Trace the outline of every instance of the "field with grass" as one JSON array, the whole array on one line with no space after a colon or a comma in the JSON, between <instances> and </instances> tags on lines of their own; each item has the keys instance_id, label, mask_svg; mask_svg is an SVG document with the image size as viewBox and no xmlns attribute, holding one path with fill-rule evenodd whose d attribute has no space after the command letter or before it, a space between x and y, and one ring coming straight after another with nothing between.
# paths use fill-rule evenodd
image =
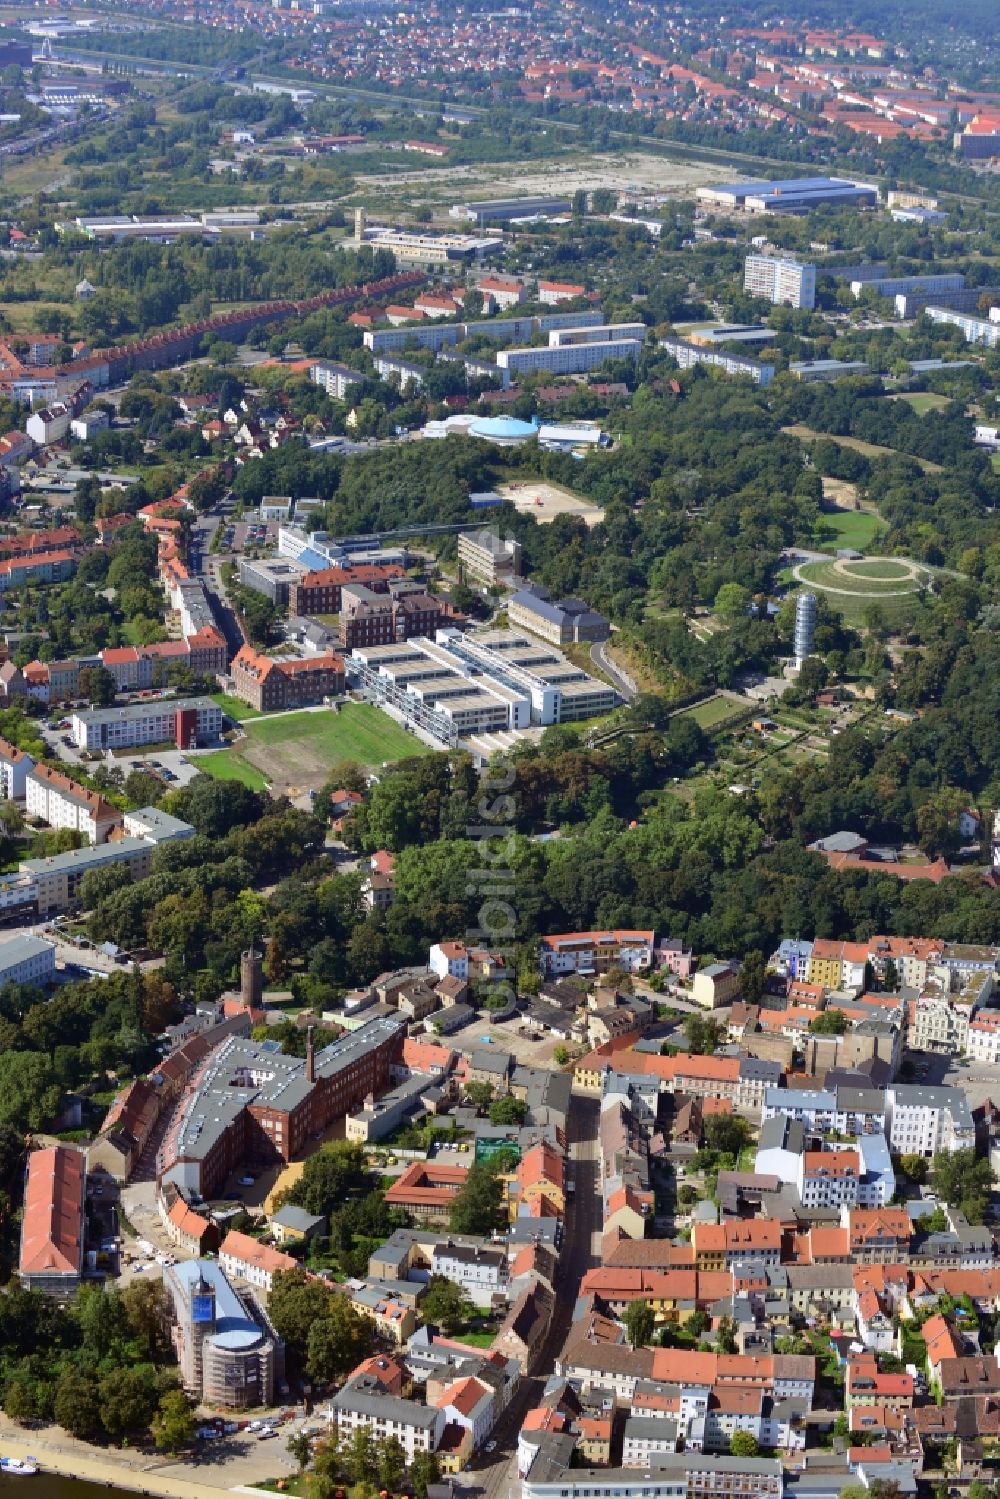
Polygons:
<instances>
[{"instance_id":1,"label":"field with grass","mask_svg":"<svg viewBox=\"0 0 1000 1499\"><path fill-rule=\"evenodd\" d=\"M708 731L726 721L742 711L740 704L720 695L716 695L681 711L680 716L690 716L701 729Z\"/></svg>"},{"instance_id":2,"label":"field with grass","mask_svg":"<svg viewBox=\"0 0 1000 1499\"><path fill-rule=\"evenodd\" d=\"M993 454L991 461L994 472L1000 474L1000 454Z\"/></svg>"},{"instance_id":3,"label":"field with grass","mask_svg":"<svg viewBox=\"0 0 1000 1499\"><path fill-rule=\"evenodd\" d=\"M222 779L238 779L258 789L266 783L278 794L298 795L323 786L332 767L345 760L373 766L428 752L427 747L380 710L368 704L348 702L337 712L330 710L304 711L261 716L245 725L245 736L233 748L199 758L199 768Z\"/></svg>"},{"instance_id":4,"label":"field with grass","mask_svg":"<svg viewBox=\"0 0 1000 1499\"><path fill-rule=\"evenodd\" d=\"M913 393L903 393L890 398L906 402L920 416L930 411L943 409L950 404L949 399L945 396L929 392L917 392Z\"/></svg>"},{"instance_id":5,"label":"field with grass","mask_svg":"<svg viewBox=\"0 0 1000 1499\"><path fill-rule=\"evenodd\" d=\"M822 592L830 606L843 616L848 625L859 626L863 624L866 610L876 604L890 627L898 627L912 616L918 604L918 593L930 582L930 573L920 565L902 560L882 558L816 562L800 565L792 569L791 581Z\"/></svg>"},{"instance_id":6,"label":"field with grass","mask_svg":"<svg viewBox=\"0 0 1000 1499\"><path fill-rule=\"evenodd\" d=\"M225 714L235 722L263 717L260 711L229 694L220 691L210 694L211 699L220 706Z\"/></svg>"},{"instance_id":7,"label":"field with grass","mask_svg":"<svg viewBox=\"0 0 1000 1499\"><path fill-rule=\"evenodd\" d=\"M227 749L199 757L197 761L197 769L219 780L238 781L252 790L264 790L268 784L266 777L252 765L245 761L238 751Z\"/></svg>"},{"instance_id":8,"label":"field with grass","mask_svg":"<svg viewBox=\"0 0 1000 1499\"><path fill-rule=\"evenodd\" d=\"M877 515L868 511L835 509L822 512L815 526L813 536L814 544L819 548L852 548L859 551L866 551L877 537L883 534L887 528L886 523Z\"/></svg>"}]
</instances>

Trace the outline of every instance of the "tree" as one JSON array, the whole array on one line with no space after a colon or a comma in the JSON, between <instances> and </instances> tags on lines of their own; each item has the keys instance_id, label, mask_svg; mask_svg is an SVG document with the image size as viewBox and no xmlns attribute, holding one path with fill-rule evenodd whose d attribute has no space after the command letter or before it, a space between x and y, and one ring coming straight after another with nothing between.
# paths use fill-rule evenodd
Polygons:
<instances>
[{"instance_id":1,"label":"tree","mask_svg":"<svg viewBox=\"0 0 1000 1499\"><path fill-rule=\"evenodd\" d=\"M737 1157L751 1141L751 1130L746 1120L742 1116L733 1114L715 1114L704 1120L704 1133L706 1145L709 1149Z\"/></svg>"},{"instance_id":2,"label":"tree","mask_svg":"<svg viewBox=\"0 0 1000 1499\"><path fill-rule=\"evenodd\" d=\"M307 1343L306 1371L312 1379L325 1383L333 1382L353 1368L371 1352L374 1343L372 1322L354 1309L345 1294L338 1292L331 1295L325 1316L310 1328Z\"/></svg>"},{"instance_id":3,"label":"tree","mask_svg":"<svg viewBox=\"0 0 1000 1499\"><path fill-rule=\"evenodd\" d=\"M442 1275L435 1275L430 1278L427 1289L421 1301L420 1308L424 1320L439 1325L448 1336L458 1333L469 1320L473 1312L472 1302L463 1288Z\"/></svg>"},{"instance_id":4,"label":"tree","mask_svg":"<svg viewBox=\"0 0 1000 1499\"><path fill-rule=\"evenodd\" d=\"M835 1008L829 1008L814 1017L809 1026L810 1033L820 1035L841 1035L846 1031L848 1023L847 1018L843 1012Z\"/></svg>"},{"instance_id":5,"label":"tree","mask_svg":"<svg viewBox=\"0 0 1000 1499\"><path fill-rule=\"evenodd\" d=\"M151 1424L155 1443L158 1450L175 1453L189 1447L194 1441L197 1425L195 1414L190 1400L182 1389L170 1389L161 1396Z\"/></svg>"},{"instance_id":6,"label":"tree","mask_svg":"<svg viewBox=\"0 0 1000 1499\"><path fill-rule=\"evenodd\" d=\"M922 1185L927 1179L929 1168L929 1164L926 1158L917 1154L904 1154L901 1158L901 1166L907 1177L916 1185Z\"/></svg>"},{"instance_id":7,"label":"tree","mask_svg":"<svg viewBox=\"0 0 1000 1499\"><path fill-rule=\"evenodd\" d=\"M716 613L726 620L731 622L745 616L750 602L750 595L747 589L735 582L727 582L720 587L716 595L714 608Z\"/></svg>"},{"instance_id":8,"label":"tree","mask_svg":"<svg viewBox=\"0 0 1000 1499\"><path fill-rule=\"evenodd\" d=\"M427 1452L417 1451L409 1466L409 1478L416 1499L426 1499L428 1487L440 1479L440 1465L435 1455Z\"/></svg>"},{"instance_id":9,"label":"tree","mask_svg":"<svg viewBox=\"0 0 1000 1499\"><path fill-rule=\"evenodd\" d=\"M83 667L79 674L79 691L81 696L87 699L96 707L108 706L115 701L117 686L115 677L105 666Z\"/></svg>"},{"instance_id":10,"label":"tree","mask_svg":"<svg viewBox=\"0 0 1000 1499\"><path fill-rule=\"evenodd\" d=\"M407 1466L405 1450L397 1437L389 1436L378 1444L376 1455L377 1476L380 1489L392 1494L399 1490Z\"/></svg>"},{"instance_id":11,"label":"tree","mask_svg":"<svg viewBox=\"0 0 1000 1499\"><path fill-rule=\"evenodd\" d=\"M334 1141L324 1146L306 1160L300 1177L291 1190L288 1200L314 1214L328 1216L335 1208L360 1190L371 1186L371 1177L365 1163L364 1151L360 1144L344 1141Z\"/></svg>"},{"instance_id":12,"label":"tree","mask_svg":"<svg viewBox=\"0 0 1000 1499\"><path fill-rule=\"evenodd\" d=\"M527 1113L527 1102L512 1095L507 1095L492 1102L489 1108L489 1119L491 1124L498 1126L521 1125Z\"/></svg>"},{"instance_id":13,"label":"tree","mask_svg":"<svg viewBox=\"0 0 1000 1499\"><path fill-rule=\"evenodd\" d=\"M655 1326L655 1316L653 1310L646 1301L640 1299L630 1302L626 1308L622 1319L629 1340L633 1348L643 1347L649 1345Z\"/></svg>"},{"instance_id":14,"label":"tree","mask_svg":"<svg viewBox=\"0 0 1000 1499\"><path fill-rule=\"evenodd\" d=\"M978 1224L984 1222L986 1209L994 1181L993 1172L987 1157L977 1158L975 1149L969 1148L950 1152L942 1152L934 1157L930 1172L930 1181L936 1195L950 1206L959 1207L971 1223Z\"/></svg>"},{"instance_id":15,"label":"tree","mask_svg":"<svg viewBox=\"0 0 1000 1499\"><path fill-rule=\"evenodd\" d=\"M309 1437L302 1431L291 1433L288 1439L286 1446L289 1453L297 1463L300 1470L304 1470L309 1462L311 1454L311 1443Z\"/></svg>"},{"instance_id":16,"label":"tree","mask_svg":"<svg viewBox=\"0 0 1000 1499\"><path fill-rule=\"evenodd\" d=\"M92 1378L74 1369L68 1369L61 1377L55 1391L53 1410L55 1421L74 1437L85 1440L93 1436L101 1427L101 1409L96 1384Z\"/></svg>"},{"instance_id":17,"label":"tree","mask_svg":"<svg viewBox=\"0 0 1000 1499\"><path fill-rule=\"evenodd\" d=\"M494 1172L482 1163L475 1163L470 1168L465 1181L454 1198L449 1217L449 1225L453 1233L487 1236L502 1226L505 1219L502 1187Z\"/></svg>"},{"instance_id":18,"label":"tree","mask_svg":"<svg viewBox=\"0 0 1000 1499\"><path fill-rule=\"evenodd\" d=\"M155 1368L148 1364L130 1368L124 1367L113 1370L100 1381L99 1398L102 1424L111 1437L120 1440L130 1432L144 1430L149 1427L158 1407L158 1393Z\"/></svg>"},{"instance_id":19,"label":"tree","mask_svg":"<svg viewBox=\"0 0 1000 1499\"><path fill-rule=\"evenodd\" d=\"M883 987L886 993L895 993L900 988L897 967L892 957L886 959L884 966L883 979Z\"/></svg>"},{"instance_id":20,"label":"tree","mask_svg":"<svg viewBox=\"0 0 1000 1499\"><path fill-rule=\"evenodd\" d=\"M3 1397L3 1409L8 1418L20 1424L26 1423L36 1417L38 1413L35 1391L35 1382L28 1371L18 1371L8 1380Z\"/></svg>"},{"instance_id":21,"label":"tree","mask_svg":"<svg viewBox=\"0 0 1000 1499\"><path fill-rule=\"evenodd\" d=\"M689 1052L696 1055L710 1055L714 1053L719 1042L720 1034L718 1023L710 1017L691 1012L684 1020L684 1030Z\"/></svg>"},{"instance_id":22,"label":"tree","mask_svg":"<svg viewBox=\"0 0 1000 1499\"><path fill-rule=\"evenodd\" d=\"M711 1324L711 1320L707 1312L699 1308L694 1311L687 1319L684 1325L686 1330L691 1333L694 1337L699 1338L708 1330Z\"/></svg>"},{"instance_id":23,"label":"tree","mask_svg":"<svg viewBox=\"0 0 1000 1499\"><path fill-rule=\"evenodd\" d=\"M335 1294L323 1281L309 1278L303 1268L275 1272L268 1300L268 1312L278 1334L294 1351L304 1355L313 1326L323 1321L327 1316L331 1299Z\"/></svg>"},{"instance_id":24,"label":"tree","mask_svg":"<svg viewBox=\"0 0 1000 1499\"><path fill-rule=\"evenodd\" d=\"M744 1001L749 1004L758 1004L765 991L767 978L767 961L763 952L754 948L745 954L740 973L740 992Z\"/></svg>"},{"instance_id":25,"label":"tree","mask_svg":"<svg viewBox=\"0 0 1000 1499\"><path fill-rule=\"evenodd\" d=\"M730 1441L730 1453L736 1457L751 1458L759 1456L760 1446L757 1438L751 1431L741 1430L736 1430L733 1434Z\"/></svg>"},{"instance_id":26,"label":"tree","mask_svg":"<svg viewBox=\"0 0 1000 1499\"><path fill-rule=\"evenodd\" d=\"M374 1479L376 1462L375 1439L370 1429L360 1426L352 1434L344 1455L344 1464L345 1470L352 1481L358 1484L366 1483Z\"/></svg>"},{"instance_id":27,"label":"tree","mask_svg":"<svg viewBox=\"0 0 1000 1499\"><path fill-rule=\"evenodd\" d=\"M736 1324L732 1317L724 1316L719 1319L719 1323L716 1332L716 1348L719 1353L730 1355L737 1353Z\"/></svg>"},{"instance_id":28,"label":"tree","mask_svg":"<svg viewBox=\"0 0 1000 1499\"><path fill-rule=\"evenodd\" d=\"M494 1092L491 1084L473 1081L466 1084L465 1091L467 1099L477 1110L488 1109L493 1100Z\"/></svg>"}]
</instances>

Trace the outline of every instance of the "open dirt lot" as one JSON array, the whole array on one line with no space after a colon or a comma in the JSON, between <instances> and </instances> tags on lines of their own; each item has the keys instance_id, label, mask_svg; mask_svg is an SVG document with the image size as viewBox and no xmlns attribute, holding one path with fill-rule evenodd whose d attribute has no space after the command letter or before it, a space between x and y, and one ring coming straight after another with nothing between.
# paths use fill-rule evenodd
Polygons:
<instances>
[{"instance_id":1,"label":"open dirt lot","mask_svg":"<svg viewBox=\"0 0 1000 1499\"><path fill-rule=\"evenodd\" d=\"M635 151L591 155L572 154L550 160L468 165L358 177L356 182L368 201L405 196L415 202L434 204L458 202L466 198L557 194L571 196L578 189L606 187L643 193L664 193L690 197L699 185L733 179L733 169L717 163L672 160L658 154Z\"/></svg>"},{"instance_id":2,"label":"open dirt lot","mask_svg":"<svg viewBox=\"0 0 1000 1499\"><path fill-rule=\"evenodd\" d=\"M558 515L567 514L581 517L589 528L604 520L604 511L587 500L561 487L542 481L513 481L499 487L499 492L513 503L518 512L532 515L539 524L551 523Z\"/></svg>"}]
</instances>

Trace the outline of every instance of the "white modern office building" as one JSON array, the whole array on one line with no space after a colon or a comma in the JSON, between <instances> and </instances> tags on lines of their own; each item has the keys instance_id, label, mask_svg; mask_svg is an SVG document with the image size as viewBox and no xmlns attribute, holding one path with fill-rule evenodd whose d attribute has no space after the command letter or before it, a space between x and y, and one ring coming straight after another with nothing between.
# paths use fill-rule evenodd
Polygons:
<instances>
[{"instance_id":1,"label":"white modern office building","mask_svg":"<svg viewBox=\"0 0 1000 1499\"><path fill-rule=\"evenodd\" d=\"M815 306L816 268L813 264L803 263L784 257L760 254L748 256L745 262L744 279L744 290L756 297L765 298L775 305L785 305L800 309L811 309Z\"/></svg>"},{"instance_id":2,"label":"white modern office building","mask_svg":"<svg viewBox=\"0 0 1000 1499\"><path fill-rule=\"evenodd\" d=\"M531 727L574 721L609 711L620 701L613 688L583 672L553 648L515 630L490 630L468 636L451 629L438 630L434 641L422 636L394 644L355 649L347 662L348 675L367 699L389 709L396 717L440 743L450 745L474 735L523 731Z\"/></svg>"}]
</instances>

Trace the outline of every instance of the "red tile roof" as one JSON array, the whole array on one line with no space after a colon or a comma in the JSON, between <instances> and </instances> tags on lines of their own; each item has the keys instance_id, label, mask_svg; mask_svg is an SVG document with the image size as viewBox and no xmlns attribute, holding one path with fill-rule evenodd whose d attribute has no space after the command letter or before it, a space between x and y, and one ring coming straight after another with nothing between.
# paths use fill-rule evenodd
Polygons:
<instances>
[{"instance_id":1,"label":"red tile roof","mask_svg":"<svg viewBox=\"0 0 1000 1499\"><path fill-rule=\"evenodd\" d=\"M83 1190L86 1171L85 1157L81 1152L64 1146L52 1146L32 1153L29 1158L24 1203L19 1269L22 1275L55 1275L78 1276L82 1268L84 1223Z\"/></svg>"}]
</instances>

